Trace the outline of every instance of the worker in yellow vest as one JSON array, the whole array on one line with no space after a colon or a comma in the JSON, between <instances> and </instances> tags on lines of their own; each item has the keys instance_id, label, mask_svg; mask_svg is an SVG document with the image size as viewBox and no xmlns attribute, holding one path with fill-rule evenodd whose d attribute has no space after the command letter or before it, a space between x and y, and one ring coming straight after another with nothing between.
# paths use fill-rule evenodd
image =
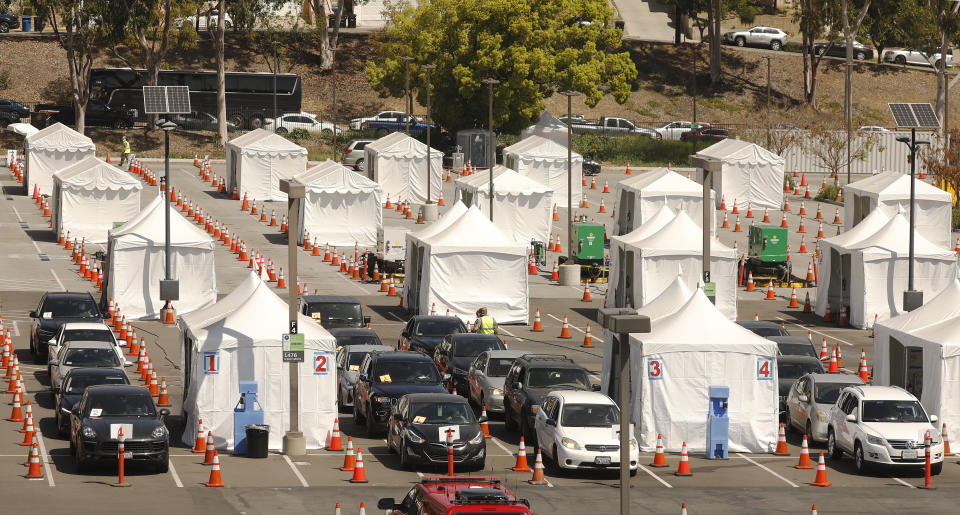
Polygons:
<instances>
[{"instance_id":1,"label":"worker in yellow vest","mask_svg":"<svg viewBox=\"0 0 960 515\"><path fill-rule=\"evenodd\" d=\"M122 139L121 159L120 164L121 167L129 161L130 156L131 152L131 148L130 144L125 135L121 137Z\"/></svg>"},{"instance_id":2,"label":"worker in yellow vest","mask_svg":"<svg viewBox=\"0 0 960 515\"><path fill-rule=\"evenodd\" d=\"M498 334L498 326L494 318L488 315L487 307L481 307L476 311L477 319L473 325L473 332L480 334Z\"/></svg>"}]
</instances>

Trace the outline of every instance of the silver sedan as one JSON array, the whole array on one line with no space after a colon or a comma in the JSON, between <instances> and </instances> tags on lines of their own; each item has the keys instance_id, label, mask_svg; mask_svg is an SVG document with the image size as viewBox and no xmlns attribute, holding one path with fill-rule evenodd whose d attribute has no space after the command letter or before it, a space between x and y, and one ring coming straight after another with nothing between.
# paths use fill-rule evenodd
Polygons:
<instances>
[{"instance_id":1,"label":"silver sedan","mask_svg":"<svg viewBox=\"0 0 960 515\"><path fill-rule=\"evenodd\" d=\"M526 352L505 350L491 350L480 353L470 366L467 377L469 389L469 399L481 407L486 407L488 412L502 413L504 409L503 402L503 388L506 375L516 358L530 353Z\"/></svg>"},{"instance_id":2,"label":"silver sedan","mask_svg":"<svg viewBox=\"0 0 960 515\"><path fill-rule=\"evenodd\" d=\"M338 382L337 398L340 410L344 411L353 406L354 398L354 388L356 383L360 365L367 354L374 351L393 351L391 347L383 345L351 345L340 347L337 352L336 363Z\"/></svg>"},{"instance_id":3,"label":"silver sedan","mask_svg":"<svg viewBox=\"0 0 960 515\"><path fill-rule=\"evenodd\" d=\"M795 381L788 393L786 403L787 417L790 427L795 428L807 435L810 442L826 442L830 409L835 403L842 389L847 386L865 384L857 375L837 374L818 374L810 373L802 376Z\"/></svg>"}]
</instances>

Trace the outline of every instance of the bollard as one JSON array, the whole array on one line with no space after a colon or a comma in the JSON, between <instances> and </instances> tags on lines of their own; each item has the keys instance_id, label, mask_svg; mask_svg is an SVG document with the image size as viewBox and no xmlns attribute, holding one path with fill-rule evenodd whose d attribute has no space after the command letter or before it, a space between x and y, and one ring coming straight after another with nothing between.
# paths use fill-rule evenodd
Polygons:
<instances>
[{"instance_id":1,"label":"bollard","mask_svg":"<svg viewBox=\"0 0 960 515\"><path fill-rule=\"evenodd\" d=\"M453 444L453 440L452 429L448 427L447 432L446 441L448 457L448 476L453 477L454 475L454 461Z\"/></svg>"},{"instance_id":2,"label":"bollard","mask_svg":"<svg viewBox=\"0 0 960 515\"><path fill-rule=\"evenodd\" d=\"M931 434L929 430L927 430L924 437L925 460L924 467L924 486L919 487L925 489L934 489L931 485L931 471L932 467L931 458Z\"/></svg>"},{"instance_id":3,"label":"bollard","mask_svg":"<svg viewBox=\"0 0 960 515\"><path fill-rule=\"evenodd\" d=\"M132 485L125 483L124 463L125 455L125 447L124 442L125 438L122 426L118 429L118 483L111 486L122 487L128 487Z\"/></svg>"}]
</instances>

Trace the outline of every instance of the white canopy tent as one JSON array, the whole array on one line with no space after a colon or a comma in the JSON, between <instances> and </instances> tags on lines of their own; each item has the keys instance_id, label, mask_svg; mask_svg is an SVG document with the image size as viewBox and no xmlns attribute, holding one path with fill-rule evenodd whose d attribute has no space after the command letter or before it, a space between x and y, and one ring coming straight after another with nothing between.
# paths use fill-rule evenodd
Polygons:
<instances>
[{"instance_id":1,"label":"white canopy tent","mask_svg":"<svg viewBox=\"0 0 960 515\"><path fill-rule=\"evenodd\" d=\"M501 165L494 167L494 213L493 222L503 233L521 243L528 244L532 240L545 242L549 240L552 221L553 193L550 188ZM489 185L490 174L488 170L482 170L474 174L457 179L455 198L463 201L465 205L478 207L484 215L489 217L490 202Z\"/></svg>"},{"instance_id":2,"label":"white canopy tent","mask_svg":"<svg viewBox=\"0 0 960 515\"><path fill-rule=\"evenodd\" d=\"M231 191L236 185L240 197L247 195L251 200L274 201L284 201L288 198L280 189L279 183L280 179L289 179L305 170L307 166L307 150L275 133L260 129L256 129L227 142L226 162L227 178L227 188Z\"/></svg>"},{"instance_id":3,"label":"white canopy tent","mask_svg":"<svg viewBox=\"0 0 960 515\"><path fill-rule=\"evenodd\" d=\"M361 175L331 160L327 160L294 177L294 180L305 186L305 200L301 203L300 216L300 226L308 232L311 238L315 237L318 244L323 245L375 247L377 243L377 234L383 223L383 212L381 206L381 186Z\"/></svg>"},{"instance_id":4,"label":"white canopy tent","mask_svg":"<svg viewBox=\"0 0 960 515\"><path fill-rule=\"evenodd\" d=\"M910 175L894 172L885 172L845 185L844 190L844 229L848 230L855 226L873 210L879 207L889 218L902 210L909 213L910 203ZM952 195L922 180L915 180L916 218L914 223L918 233L924 236L930 242L942 247L952 248L951 233Z\"/></svg>"},{"instance_id":5,"label":"white canopy tent","mask_svg":"<svg viewBox=\"0 0 960 515\"><path fill-rule=\"evenodd\" d=\"M917 396L929 414L937 415L950 429L960 425L960 281L954 279L935 297L929 299L922 307L877 324L874 330L874 384L900 386Z\"/></svg>"},{"instance_id":6,"label":"white canopy tent","mask_svg":"<svg viewBox=\"0 0 960 515\"><path fill-rule=\"evenodd\" d=\"M165 278L165 203L162 195L153 199L138 215L122 226L109 232L106 296L114 298L128 319L157 319L165 302L160 298L159 281ZM173 305L179 314L188 313L215 302L217 294L214 243L210 236L173 209L170 214L171 254L171 271L173 278L179 280L179 299Z\"/></svg>"},{"instance_id":7,"label":"white canopy tent","mask_svg":"<svg viewBox=\"0 0 960 515\"><path fill-rule=\"evenodd\" d=\"M697 225L702 225L703 209L703 186L667 168L656 168L647 172L638 174L618 182L615 186L614 197L616 201L616 214L614 234L621 235L628 233L639 227L655 214L665 205L676 211L685 211ZM711 190L711 198L715 194Z\"/></svg>"},{"instance_id":8,"label":"white canopy tent","mask_svg":"<svg viewBox=\"0 0 960 515\"><path fill-rule=\"evenodd\" d=\"M531 135L514 144L503 149L503 162L505 166L552 189L554 193L554 202L561 207L567 207L568 178L567 167L567 147L550 139L535 135ZM573 204L579 205L582 195L582 176L583 158L579 153L572 152L572 165L571 169L573 189L571 190Z\"/></svg>"},{"instance_id":9,"label":"white canopy tent","mask_svg":"<svg viewBox=\"0 0 960 515\"><path fill-rule=\"evenodd\" d=\"M828 301L832 311L837 314L843 305L849 308L849 322L851 326L861 328L873 326L875 320L884 321L903 312L902 295L907 288L908 275L909 223L901 212L888 219L882 210L875 210L854 228L835 237L822 240L819 267L819 279L815 312L822 317L826 313ZM955 251L935 245L915 231L914 238L914 288L923 291L925 296L934 296L957 276L957 256Z\"/></svg>"},{"instance_id":10,"label":"white canopy tent","mask_svg":"<svg viewBox=\"0 0 960 515\"><path fill-rule=\"evenodd\" d=\"M454 203L448 210L438 217L437 221L416 231L409 231L404 234L404 262L408 267L413 261L414 257L420 253L418 245L424 240L432 236L440 233L461 217L467 210L467 206L458 199ZM404 305L409 306L415 306L415 295L408 295L410 288L405 288L402 293L404 296Z\"/></svg>"},{"instance_id":11,"label":"white canopy tent","mask_svg":"<svg viewBox=\"0 0 960 515\"><path fill-rule=\"evenodd\" d=\"M446 226L438 231L423 231L407 235L407 248L412 260L406 262L407 277L404 290L408 306L422 314L427 314L435 303L438 313L445 313L448 307L453 315L465 320L472 320L478 307L487 307L490 315L502 324L528 322L528 302L529 298L527 246L516 242L491 223L479 209L471 206L459 218L438 220L434 225L442 223Z\"/></svg>"},{"instance_id":12,"label":"white canopy tent","mask_svg":"<svg viewBox=\"0 0 960 515\"><path fill-rule=\"evenodd\" d=\"M25 137L30 136L40 131L40 130L30 124L18 122L7 125L7 130L15 133Z\"/></svg>"},{"instance_id":13,"label":"white canopy tent","mask_svg":"<svg viewBox=\"0 0 960 515\"><path fill-rule=\"evenodd\" d=\"M95 154L96 147L90 138L60 123L57 123L26 137L24 141L24 149L26 165L23 183L27 195L32 195L35 189L42 195L51 195L53 188L53 174L58 171L78 161Z\"/></svg>"},{"instance_id":14,"label":"white canopy tent","mask_svg":"<svg viewBox=\"0 0 960 515\"><path fill-rule=\"evenodd\" d=\"M699 287L681 306L674 306L678 297L671 296L657 305L651 333L630 335L633 388L631 412L641 451L655 451L658 434L662 434L666 452L678 452L686 441L689 452L704 452L706 448L706 429L710 386L726 386L730 388L729 409L729 452L772 452L776 445L778 421L777 344L754 334L731 321L712 304ZM604 368L608 370L604 386L616 381L614 359L610 353L616 348L611 332L604 334ZM671 314L665 311L670 307L675 308Z\"/></svg>"},{"instance_id":15,"label":"white canopy tent","mask_svg":"<svg viewBox=\"0 0 960 515\"><path fill-rule=\"evenodd\" d=\"M541 114L537 123L528 127L521 132L520 141L531 136L539 136L551 140L560 145L566 146L568 142L568 126L551 113L545 111Z\"/></svg>"},{"instance_id":16,"label":"white canopy tent","mask_svg":"<svg viewBox=\"0 0 960 515\"><path fill-rule=\"evenodd\" d=\"M182 438L184 443L192 444L199 419L215 436L215 448L230 450L234 447L234 409L239 400L239 381L256 381L258 385L257 399L264 412L264 423L270 426L269 449L281 450L283 434L289 429L289 366L282 362L281 335L288 332L288 305L253 272L236 289L217 303L191 314L179 318L178 324L182 334L181 375L184 386L183 410L186 415L186 428ZM304 335L304 363L299 366L299 400L300 428L306 439L307 448L314 449L323 447L337 417L336 394L336 373L333 365L336 344L332 334L301 313L298 317L300 335Z\"/></svg>"},{"instance_id":17,"label":"white canopy tent","mask_svg":"<svg viewBox=\"0 0 960 515\"><path fill-rule=\"evenodd\" d=\"M718 208L723 201L732 209L734 202L740 210L746 209L749 203L753 209L762 208L780 208L783 200L784 158L753 143L735 139L724 139L696 153L693 157L721 163L722 172L712 174L713 188L716 193L714 201ZM698 167L697 181L702 184L704 171Z\"/></svg>"},{"instance_id":18,"label":"white canopy tent","mask_svg":"<svg viewBox=\"0 0 960 515\"><path fill-rule=\"evenodd\" d=\"M430 199L436 202L442 192L442 174L443 152L430 148L430 166L427 165L427 145L401 132L394 132L366 145L364 149L367 174L368 178L382 186L383 194L394 201L411 202L421 204L427 202L428 167L430 176Z\"/></svg>"},{"instance_id":19,"label":"white canopy tent","mask_svg":"<svg viewBox=\"0 0 960 515\"><path fill-rule=\"evenodd\" d=\"M82 239L94 243L105 243L109 232L117 223L125 223L135 217L140 211L140 201L141 183L130 174L92 155L55 173L52 200L52 221L54 234L69 233L71 238Z\"/></svg>"},{"instance_id":20,"label":"white canopy tent","mask_svg":"<svg viewBox=\"0 0 960 515\"><path fill-rule=\"evenodd\" d=\"M663 224L663 219L673 211L667 206L663 206L660 212L650 220L651 226L644 225L627 235L610 237L611 268L607 292L607 306L627 306L627 296L631 305L641 307L659 297L679 273L689 289L696 287L702 276L702 230L684 211L680 211L669 221ZM716 285L716 308L731 321L737 317L736 300L737 259L736 251L711 238L711 279Z\"/></svg>"}]
</instances>

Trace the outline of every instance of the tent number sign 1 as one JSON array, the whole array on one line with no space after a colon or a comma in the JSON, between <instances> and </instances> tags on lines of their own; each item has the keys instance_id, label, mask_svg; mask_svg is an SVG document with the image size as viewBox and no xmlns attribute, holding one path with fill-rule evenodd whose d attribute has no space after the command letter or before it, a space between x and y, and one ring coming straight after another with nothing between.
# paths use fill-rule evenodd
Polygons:
<instances>
[{"instance_id":1,"label":"tent number sign 1","mask_svg":"<svg viewBox=\"0 0 960 515\"><path fill-rule=\"evenodd\" d=\"M294 362L299 363L304 361L304 343L305 339L303 334L283 334L282 337L282 356L283 362Z\"/></svg>"}]
</instances>

